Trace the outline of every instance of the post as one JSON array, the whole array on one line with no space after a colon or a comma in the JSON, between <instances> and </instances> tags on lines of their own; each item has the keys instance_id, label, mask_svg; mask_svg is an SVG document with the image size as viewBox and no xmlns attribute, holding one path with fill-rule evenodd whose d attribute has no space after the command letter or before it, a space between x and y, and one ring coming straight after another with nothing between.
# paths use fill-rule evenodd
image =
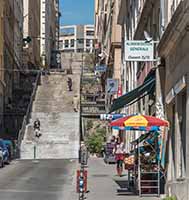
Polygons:
<instances>
[{"instance_id":1,"label":"post","mask_svg":"<svg viewBox=\"0 0 189 200\"><path fill-rule=\"evenodd\" d=\"M138 143L138 182L139 194L140 198L142 194L141 187L141 166L140 153L140 143Z\"/></svg>"},{"instance_id":2,"label":"post","mask_svg":"<svg viewBox=\"0 0 189 200\"><path fill-rule=\"evenodd\" d=\"M34 159L36 159L36 144L34 144Z\"/></svg>"}]
</instances>

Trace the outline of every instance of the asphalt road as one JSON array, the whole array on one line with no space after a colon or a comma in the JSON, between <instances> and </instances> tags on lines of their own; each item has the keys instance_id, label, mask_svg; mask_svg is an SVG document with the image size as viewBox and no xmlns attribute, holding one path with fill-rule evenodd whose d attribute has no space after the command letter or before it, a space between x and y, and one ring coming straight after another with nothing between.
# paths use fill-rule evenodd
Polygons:
<instances>
[{"instance_id":1,"label":"asphalt road","mask_svg":"<svg viewBox=\"0 0 189 200\"><path fill-rule=\"evenodd\" d=\"M0 170L0 200L73 200L72 195L75 190L74 181L75 183L75 171L77 162L74 160L42 160L35 162L31 160L20 160L14 161L8 166Z\"/></svg>"}]
</instances>

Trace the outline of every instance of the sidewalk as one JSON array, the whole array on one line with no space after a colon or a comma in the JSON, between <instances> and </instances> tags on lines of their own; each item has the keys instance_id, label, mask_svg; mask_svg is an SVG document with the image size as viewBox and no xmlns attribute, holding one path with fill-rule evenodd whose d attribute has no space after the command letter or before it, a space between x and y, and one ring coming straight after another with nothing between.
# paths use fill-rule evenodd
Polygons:
<instances>
[{"instance_id":1,"label":"sidewalk","mask_svg":"<svg viewBox=\"0 0 189 200\"><path fill-rule=\"evenodd\" d=\"M115 177L117 179L115 175L116 173L115 169L115 165L111 165L105 164L103 160L100 158L90 158L89 161L87 171L88 169L88 189L90 192L86 195L87 199L88 200L158 200L161 198L151 197L145 197L141 198L137 196L129 195L117 195L117 191L118 185L114 182Z\"/></svg>"}]
</instances>

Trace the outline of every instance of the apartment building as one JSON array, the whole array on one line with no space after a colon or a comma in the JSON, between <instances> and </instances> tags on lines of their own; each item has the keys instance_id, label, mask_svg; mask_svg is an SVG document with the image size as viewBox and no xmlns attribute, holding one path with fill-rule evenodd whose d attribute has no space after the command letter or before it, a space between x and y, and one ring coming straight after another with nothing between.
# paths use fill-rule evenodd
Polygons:
<instances>
[{"instance_id":1,"label":"apartment building","mask_svg":"<svg viewBox=\"0 0 189 200\"><path fill-rule=\"evenodd\" d=\"M15 65L15 61L14 40L14 31L15 27L14 24L15 20L14 11L14 4L15 2L11 0L6 0L8 1L4 1L4 15L3 19L4 25L3 23L4 29L4 69L5 67L4 76L5 83L6 85L4 91L4 98L5 112L12 100L13 82L14 75L13 70Z\"/></svg>"},{"instance_id":2,"label":"apartment building","mask_svg":"<svg viewBox=\"0 0 189 200\"><path fill-rule=\"evenodd\" d=\"M84 52L91 53L93 52L94 40L94 25L71 25L67 26L61 26L60 29L60 37L59 42L60 50L63 52Z\"/></svg>"},{"instance_id":3,"label":"apartment building","mask_svg":"<svg viewBox=\"0 0 189 200\"><path fill-rule=\"evenodd\" d=\"M188 34L189 30L189 19L188 15L189 3L187 0L169 1L164 1L162 5L161 5L163 13L162 18L162 23L164 30L159 43L158 48L159 55L164 59L165 64L164 83L165 83L164 88L163 94L165 102L165 107L167 118L170 123L169 137L168 165L167 188L167 192L171 195L176 195L179 200L185 200L189 199L188 188L189 183L188 179L189 175L189 152L188 148L189 140L188 136L189 126L189 64L189 38Z\"/></svg>"},{"instance_id":4,"label":"apartment building","mask_svg":"<svg viewBox=\"0 0 189 200\"><path fill-rule=\"evenodd\" d=\"M14 83L14 88L19 88L20 80L20 72L18 72L23 70L23 53L22 49L23 31L23 0L15 0L14 3L14 69L15 69L13 77Z\"/></svg>"},{"instance_id":5,"label":"apartment building","mask_svg":"<svg viewBox=\"0 0 189 200\"><path fill-rule=\"evenodd\" d=\"M102 65L102 64L107 66L107 70L106 72L101 74L101 82L103 90L105 91L107 87L107 79L111 79L113 81L118 85L120 89L122 88L121 81L121 40L122 42L121 33L121 26L117 23L117 19L119 11L119 1L115 0L107 1L108 0L103 1L97 0L95 2L95 49L96 59L97 65ZM106 97L107 104L106 108L108 112L111 103L113 99L117 97L117 92L112 93L114 94L107 93L107 99Z\"/></svg>"},{"instance_id":6,"label":"apartment building","mask_svg":"<svg viewBox=\"0 0 189 200\"><path fill-rule=\"evenodd\" d=\"M59 20L60 14L58 8L59 10L59 1L57 0L41 0L41 6L40 4L41 9L40 26L41 30L40 31L40 51L41 59L43 67L45 67L49 68L54 64L53 61L54 61L53 56L54 56L53 52L57 50L58 46L58 42L57 36L58 38L58 33Z\"/></svg>"},{"instance_id":7,"label":"apartment building","mask_svg":"<svg viewBox=\"0 0 189 200\"><path fill-rule=\"evenodd\" d=\"M69 25L67 26L61 26L60 29L60 35L59 46L61 54L61 65L62 69L67 70L68 73L81 73L81 65L82 67L87 59L87 56L91 58L92 54L94 50L94 25Z\"/></svg>"},{"instance_id":8,"label":"apartment building","mask_svg":"<svg viewBox=\"0 0 189 200\"><path fill-rule=\"evenodd\" d=\"M189 50L188 39L189 24L188 11L189 2L187 0L181 1L174 1L170 0L166 1L142 0L135 1L127 0L121 0L119 6L118 22L122 28L122 57L121 74L124 93L122 97L115 100L110 111L118 111L125 106L125 112L132 113L135 111L145 114L152 115L162 118L166 118L170 123L170 129L163 131L163 142L165 146L163 154L166 156L161 161L161 166L166 170L166 180L165 191L169 196L174 195L180 200L182 199L186 200L189 199L187 190L188 186L189 163L188 162L188 141L187 130L189 130L188 123L188 112L189 105L188 101L189 97L188 92L188 75L189 69L188 65L189 61L188 50ZM153 43L154 47L154 61L144 62L126 61L126 40L140 40ZM153 87L147 87L146 83L149 81ZM142 93L139 92L140 85L144 89ZM100 25L103 18L99 18L98 24ZM134 138L128 137L127 140L130 141ZM103 34L100 35L103 42ZM131 97L130 94L136 94Z\"/></svg>"},{"instance_id":9,"label":"apartment building","mask_svg":"<svg viewBox=\"0 0 189 200\"><path fill-rule=\"evenodd\" d=\"M23 52L24 56L23 60L23 64L25 69L34 69L38 66L39 68L40 64L40 0L36 0L35 2L31 0L24 0L23 5L24 12L23 15L23 38L31 37L31 41L25 44L24 43Z\"/></svg>"},{"instance_id":10,"label":"apartment building","mask_svg":"<svg viewBox=\"0 0 189 200\"><path fill-rule=\"evenodd\" d=\"M4 89L5 85L4 78L4 27L3 23L4 11L3 13L4 9L4 0L0 0L0 131L2 131L3 127L3 118L4 102Z\"/></svg>"}]
</instances>

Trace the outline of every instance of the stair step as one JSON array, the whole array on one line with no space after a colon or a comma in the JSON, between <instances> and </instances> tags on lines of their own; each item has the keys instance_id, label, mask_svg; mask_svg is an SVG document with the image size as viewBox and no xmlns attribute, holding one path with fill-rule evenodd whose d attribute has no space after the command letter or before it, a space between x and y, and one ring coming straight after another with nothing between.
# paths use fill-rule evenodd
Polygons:
<instances>
[{"instance_id":1,"label":"stair step","mask_svg":"<svg viewBox=\"0 0 189 200\"><path fill-rule=\"evenodd\" d=\"M26 132L21 147L21 159L33 159L34 149L34 144L36 143L34 133L33 126L33 122L39 117L41 124L41 131L42 135L36 145L37 149L37 158L54 158L78 158L79 140L79 113L75 113L73 110L72 100L75 93L80 93L80 75L69 75L69 77L72 77L73 83L73 91L68 93L67 88L67 75L57 73L46 77L42 76L42 84L38 87L33 105L30 121L26 128Z\"/></svg>"}]
</instances>

